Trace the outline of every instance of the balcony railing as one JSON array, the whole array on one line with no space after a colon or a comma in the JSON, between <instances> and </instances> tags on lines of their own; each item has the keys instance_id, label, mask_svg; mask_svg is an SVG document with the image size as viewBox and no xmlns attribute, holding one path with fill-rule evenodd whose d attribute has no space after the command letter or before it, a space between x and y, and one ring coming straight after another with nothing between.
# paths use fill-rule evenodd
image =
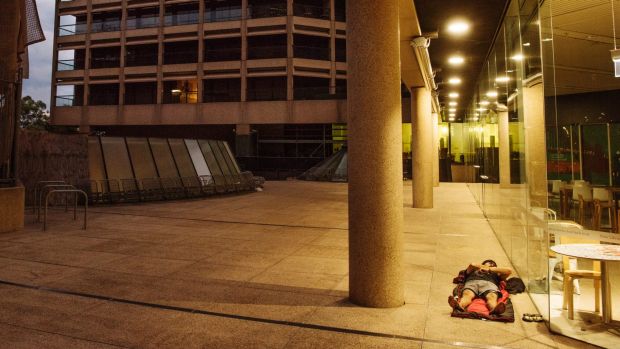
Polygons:
<instances>
[{"instance_id":1,"label":"balcony railing","mask_svg":"<svg viewBox=\"0 0 620 349\"><path fill-rule=\"evenodd\" d=\"M56 96L56 106L59 107L81 106L83 101L81 100L75 99L77 98L73 95L63 95L59 96Z\"/></svg>"},{"instance_id":2,"label":"balcony railing","mask_svg":"<svg viewBox=\"0 0 620 349\"><path fill-rule=\"evenodd\" d=\"M203 103L224 102L237 102L241 101L241 97L240 90L230 90L226 91L206 91L203 95Z\"/></svg>"},{"instance_id":3,"label":"balcony railing","mask_svg":"<svg viewBox=\"0 0 620 349\"><path fill-rule=\"evenodd\" d=\"M248 18L257 18L278 17L287 16L287 7L286 3L274 3L272 4L250 5L248 8Z\"/></svg>"},{"instance_id":4,"label":"balcony railing","mask_svg":"<svg viewBox=\"0 0 620 349\"><path fill-rule=\"evenodd\" d=\"M199 21L199 17L198 12L189 12L191 13L175 14L169 14L165 15L164 20L165 25L168 26L186 25L193 24L197 24Z\"/></svg>"},{"instance_id":5,"label":"balcony railing","mask_svg":"<svg viewBox=\"0 0 620 349\"><path fill-rule=\"evenodd\" d=\"M140 29L158 27L159 25L159 18L158 16L154 16L152 17L144 17L127 19L126 23L127 25L127 29Z\"/></svg>"},{"instance_id":6,"label":"balcony railing","mask_svg":"<svg viewBox=\"0 0 620 349\"><path fill-rule=\"evenodd\" d=\"M93 22L91 32L95 33L100 32L107 32L120 31L121 27L121 20L119 19L117 20L113 20L101 21Z\"/></svg>"},{"instance_id":7,"label":"balcony railing","mask_svg":"<svg viewBox=\"0 0 620 349\"><path fill-rule=\"evenodd\" d=\"M91 61L90 68L94 69L109 68L116 68L120 67L120 58L115 56L108 56L104 57L91 57Z\"/></svg>"},{"instance_id":8,"label":"balcony railing","mask_svg":"<svg viewBox=\"0 0 620 349\"><path fill-rule=\"evenodd\" d=\"M293 9L295 17L296 16L312 18L323 19L330 20L330 11L329 7L324 7L316 6L301 4L293 4Z\"/></svg>"},{"instance_id":9,"label":"balcony railing","mask_svg":"<svg viewBox=\"0 0 620 349\"><path fill-rule=\"evenodd\" d=\"M58 31L58 35L61 36L65 36L83 34L87 32L87 24L85 23L78 23L74 24L70 24L64 25L59 26Z\"/></svg>"},{"instance_id":10,"label":"balcony railing","mask_svg":"<svg viewBox=\"0 0 620 349\"><path fill-rule=\"evenodd\" d=\"M325 60L329 61L330 59L331 49L324 47L308 46L304 46L294 45L294 57L299 58L303 58L317 60Z\"/></svg>"},{"instance_id":11,"label":"balcony railing","mask_svg":"<svg viewBox=\"0 0 620 349\"><path fill-rule=\"evenodd\" d=\"M268 101L287 100L287 90L284 86L284 88L274 88L270 89L266 88L254 88L256 89L248 88L247 91L247 101Z\"/></svg>"},{"instance_id":12,"label":"balcony railing","mask_svg":"<svg viewBox=\"0 0 620 349\"><path fill-rule=\"evenodd\" d=\"M281 58L287 58L287 48L286 44L281 46L264 46L248 47L248 59L260 59Z\"/></svg>"},{"instance_id":13,"label":"balcony railing","mask_svg":"<svg viewBox=\"0 0 620 349\"><path fill-rule=\"evenodd\" d=\"M242 11L241 7L225 7L227 8L205 9L204 18L204 22L216 22L229 21L240 20L242 17Z\"/></svg>"},{"instance_id":14,"label":"balcony railing","mask_svg":"<svg viewBox=\"0 0 620 349\"><path fill-rule=\"evenodd\" d=\"M128 53L126 57L126 61L125 65L129 67L144 66L148 66L157 65L158 61L157 56L157 52L150 54L144 53L130 54Z\"/></svg>"},{"instance_id":15,"label":"balcony railing","mask_svg":"<svg viewBox=\"0 0 620 349\"><path fill-rule=\"evenodd\" d=\"M84 69L84 60L66 59L68 60L58 60L57 67L57 71L66 71L79 70Z\"/></svg>"}]
</instances>

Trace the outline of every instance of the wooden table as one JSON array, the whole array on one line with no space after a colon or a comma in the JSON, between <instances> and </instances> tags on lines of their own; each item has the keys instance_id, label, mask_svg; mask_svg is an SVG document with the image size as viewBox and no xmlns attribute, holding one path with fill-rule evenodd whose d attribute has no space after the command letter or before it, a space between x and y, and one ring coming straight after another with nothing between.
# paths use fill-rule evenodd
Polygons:
<instances>
[{"instance_id":1,"label":"wooden table","mask_svg":"<svg viewBox=\"0 0 620 349\"><path fill-rule=\"evenodd\" d=\"M612 316L611 312L612 308L610 286L608 268L607 262L620 262L620 245L586 244L561 244L550 247L551 250L559 254L577 258L589 259L601 262L602 304L602 318L604 323L608 324L612 322Z\"/></svg>"}]
</instances>

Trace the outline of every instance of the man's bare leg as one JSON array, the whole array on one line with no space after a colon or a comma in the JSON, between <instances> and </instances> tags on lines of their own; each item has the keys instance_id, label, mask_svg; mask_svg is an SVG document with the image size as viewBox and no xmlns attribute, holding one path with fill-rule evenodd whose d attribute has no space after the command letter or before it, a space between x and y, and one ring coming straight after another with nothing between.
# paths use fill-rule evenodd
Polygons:
<instances>
[{"instance_id":1,"label":"man's bare leg","mask_svg":"<svg viewBox=\"0 0 620 349\"><path fill-rule=\"evenodd\" d=\"M488 309L492 312L497 306L498 298L498 297L497 293L493 292L490 292L486 294L486 301Z\"/></svg>"},{"instance_id":2,"label":"man's bare leg","mask_svg":"<svg viewBox=\"0 0 620 349\"><path fill-rule=\"evenodd\" d=\"M474 292L468 289L464 289L462 293L461 297L459 300L459 304L462 309L466 309L472 302L475 297L475 296Z\"/></svg>"}]
</instances>

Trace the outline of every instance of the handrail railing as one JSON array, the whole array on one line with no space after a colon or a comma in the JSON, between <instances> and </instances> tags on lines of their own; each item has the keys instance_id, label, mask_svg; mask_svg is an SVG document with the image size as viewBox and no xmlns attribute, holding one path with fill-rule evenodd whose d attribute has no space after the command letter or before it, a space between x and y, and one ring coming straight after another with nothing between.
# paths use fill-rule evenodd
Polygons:
<instances>
[{"instance_id":1,"label":"handrail railing","mask_svg":"<svg viewBox=\"0 0 620 349\"><path fill-rule=\"evenodd\" d=\"M68 188L75 189L74 185L69 184L65 183L63 184L46 184L41 187L38 198L37 212L37 216L36 218L37 222L40 222L41 204L42 206L43 198L43 193L48 191L46 190L50 189L48 190L54 190L54 188L64 188L64 189ZM65 210L69 209L68 208L67 206L67 202L65 199Z\"/></svg>"},{"instance_id":2,"label":"handrail railing","mask_svg":"<svg viewBox=\"0 0 620 349\"><path fill-rule=\"evenodd\" d=\"M37 194L41 186L51 184L66 184L66 182L62 180L47 180L45 181L39 181L35 183L33 192L32 213L35 214L38 206L41 203L39 203Z\"/></svg>"},{"instance_id":3,"label":"handrail railing","mask_svg":"<svg viewBox=\"0 0 620 349\"><path fill-rule=\"evenodd\" d=\"M78 194L83 195L84 199L84 217L83 230L86 230L87 226L88 201L88 195L83 190L75 189L55 189L48 192L45 197L44 217L43 224L43 231L46 231L47 227L47 220L48 204L50 196L57 193L63 193L67 194L70 193L74 193L74 220L77 220L77 210Z\"/></svg>"}]
</instances>

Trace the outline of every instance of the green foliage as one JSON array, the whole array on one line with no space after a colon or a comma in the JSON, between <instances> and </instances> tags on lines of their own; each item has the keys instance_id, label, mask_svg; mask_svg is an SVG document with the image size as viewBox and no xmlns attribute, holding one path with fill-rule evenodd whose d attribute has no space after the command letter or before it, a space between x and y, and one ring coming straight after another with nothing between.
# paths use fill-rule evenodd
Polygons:
<instances>
[{"instance_id":1,"label":"green foliage","mask_svg":"<svg viewBox=\"0 0 620 349\"><path fill-rule=\"evenodd\" d=\"M46 109L46 104L41 101L34 101L30 96L26 96L22 98L21 108L20 123L21 128L30 129L47 130L49 126L49 113Z\"/></svg>"}]
</instances>

